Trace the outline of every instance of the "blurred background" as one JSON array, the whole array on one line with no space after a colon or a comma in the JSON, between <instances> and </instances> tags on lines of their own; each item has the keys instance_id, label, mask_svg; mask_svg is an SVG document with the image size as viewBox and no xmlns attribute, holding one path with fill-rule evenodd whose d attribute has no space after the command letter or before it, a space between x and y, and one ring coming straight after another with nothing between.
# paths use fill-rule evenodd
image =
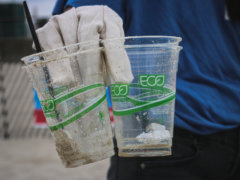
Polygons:
<instances>
[{"instance_id":1,"label":"blurred background","mask_svg":"<svg viewBox=\"0 0 240 180\"><path fill-rule=\"evenodd\" d=\"M55 150L55 146L49 130L46 125L46 121L43 115L39 101L33 90L30 80L23 68L23 63L19 60L23 57L34 53L32 46L32 40L25 16L22 4L22 0L0 0L0 179L9 180L28 180L33 179L37 180L52 179L50 180L58 179L81 180L105 179L109 164L109 159L95 163L71 169L64 168L60 161ZM49 19L56 0L28 0L27 2L32 16L35 28L43 26Z\"/></svg>"}]
</instances>

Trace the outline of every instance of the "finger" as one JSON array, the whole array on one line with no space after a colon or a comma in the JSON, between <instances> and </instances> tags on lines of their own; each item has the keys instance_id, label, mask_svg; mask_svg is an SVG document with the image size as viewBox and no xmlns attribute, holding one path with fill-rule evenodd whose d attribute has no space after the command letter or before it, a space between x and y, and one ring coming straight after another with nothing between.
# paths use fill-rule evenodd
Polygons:
<instances>
[{"instance_id":1,"label":"finger","mask_svg":"<svg viewBox=\"0 0 240 180\"><path fill-rule=\"evenodd\" d=\"M40 28L36 31L41 47L44 51L54 49L59 48L63 46L63 44L61 36L59 32L59 28L56 26L54 22L50 20L48 23L41 28Z\"/></svg>"},{"instance_id":2,"label":"finger","mask_svg":"<svg viewBox=\"0 0 240 180\"><path fill-rule=\"evenodd\" d=\"M93 41L98 42L99 40L100 35L99 31L102 29L103 25L102 17L103 19L101 8L103 6L83 6L78 8L77 9L77 14L79 19L78 32L78 41L80 42ZM101 55L101 51L97 50L99 47L99 43L94 43L90 46L81 46L81 50L85 50L90 48L92 49L96 49L96 51L92 51L88 53L80 54L78 57L78 61L80 72L81 72L82 80L85 85L99 82L103 82L103 77L102 73L103 67L103 61Z\"/></svg>"},{"instance_id":3,"label":"finger","mask_svg":"<svg viewBox=\"0 0 240 180\"><path fill-rule=\"evenodd\" d=\"M78 20L75 7L71 9L60 15L54 16L52 20L55 25L57 28L61 37L62 37L63 44L66 46L67 45L74 44L78 42L77 35L78 24ZM71 53L78 50L72 47L73 48L67 48L68 53ZM77 47L76 45L75 47ZM72 52L69 52L70 51Z\"/></svg>"},{"instance_id":4,"label":"finger","mask_svg":"<svg viewBox=\"0 0 240 180\"><path fill-rule=\"evenodd\" d=\"M103 6L83 6L78 8L77 9L77 14L79 19L78 32L78 42L93 41L98 41L100 38L100 31L102 31L103 27L103 14L102 12Z\"/></svg>"},{"instance_id":5,"label":"finger","mask_svg":"<svg viewBox=\"0 0 240 180\"><path fill-rule=\"evenodd\" d=\"M105 59L107 67L108 74L110 75L111 79L114 82L129 83L133 80L133 74L132 74L130 62L126 52L124 48L124 32L122 26L122 21L120 17L112 10L106 6L104 6L103 17L104 15L104 28L105 28L102 32L101 36L105 39L119 38L118 40L112 41L104 41L103 45L105 48L105 54L106 58Z\"/></svg>"},{"instance_id":6,"label":"finger","mask_svg":"<svg viewBox=\"0 0 240 180\"><path fill-rule=\"evenodd\" d=\"M63 49L58 49L59 48L63 47L64 45L62 38L62 35L59 26L57 22L57 16L53 16L46 25L36 31L39 41L41 46L44 51L55 49L57 49L58 50L47 53L48 57L45 58L48 58L55 59L55 57L62 57L66 56L67 52ZM52 83L54 85L60 85L65 84L65 83L74 81L74 78L69 61L60 61L62 62L56 61L52 61L47 64L48 69L51 77Z\"/></svg>"}]
</instances>

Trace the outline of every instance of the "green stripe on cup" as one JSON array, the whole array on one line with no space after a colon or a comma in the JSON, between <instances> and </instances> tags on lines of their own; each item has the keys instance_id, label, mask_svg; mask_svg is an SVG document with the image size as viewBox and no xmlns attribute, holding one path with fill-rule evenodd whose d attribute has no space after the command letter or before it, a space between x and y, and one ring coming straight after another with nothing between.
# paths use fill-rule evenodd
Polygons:
<instances>
[{"instance_id":1,"label":"green stripe on cup","mask_svg":"<svg viewBox=\"0 0 240 180\"><path fill-rule=\"evenodd\" d=\"M81 105L75 108L69 113L65 115L63 115L63 118L67 118L71 116L79 111L84 108L84 106L82 103ZM44 114L46 118L56 118L56 114L54 113L46 113Z\"/></svg>"},{"instance_id":2,"label":"green stripe on cup","mask_svg":"<svg viewBox=\"0 0 240 180\"><path fill-rule=\"evenodd\" d=\"M63 115L63 118L68 118L79 111L84 108L84 104L81 104L81 105L75 108L69 113L65 115Z\"/></svg>"},{"instance_id":3,"label":"green stripe on cup","mask_svg":"<svg viewBox=\"0 0 240 180\"><path fill-rule=\"evenodd\" d=\"M131 85L130 83L130 88L141 88L144 92L144 89L147 93L148 92L151 90L155 90L159 91L159 93L163 94L167 94L171 92L173 92L169 89L164 87L151 87L147 86L149 87L144 87L136 83L132 83Z\"/></svg>"},{"instance_id":4,"label":"green stripe on cup","mask_svg":"<svg viewBox=\"0 0 240 180\"><path fill-rule=\"evenodd\" d=\"M128 101L132 103L136 106L148 103L150 101L142 101L138 100L128 97L121 97L123 98L119 97L121 98L113 98L112 101L115 102L127 102Z\"/></svg>"},{"instance_id":5,"label":"green stripe on cup","mask_svg":"<svg viewBox=\"0 0 240 180\"><path fill-rule=\"evenodd\" d=\"M92 84L94 85L90 85L79 89L72 92L61 97L56 99L55 102L55 104L58 104L76 95L91 89L99 87L104 87L104 85L102 84Z\"/></svg>"},{"instance_id":6,"label":"green stripe on cup","mask_svg":"<svg viewBox=\"0 0 240 180\"><path fill-rule=\"evenodd\" d=\"M155 107L164 105L169 103L173 100L175 99L175 93L172 93L171 95L165 98L158 101L152 101L145 104L140 105L136 107L131 108L126 110L113 110L114 115L116 116L120 116L132 114L145 110Z\"/></svg>"},{"instance_id":7,"label":"green stripe on cup","mask_svg":"<svg viewBox=\"0 0 240 180\"><path fill-rule=\"evenodd\" d=\"M47 118L56 118L56 114L54 113L44 113L44 116Z\"/></svg>"},{"instance_id":8,"label":"green stripe on cup","mask_svg":"<svg viewBox=\"0 0 240 180\"><path fill-rule=\"evenodd\" d=\"M103 95L105 96L103 96L96 102L87 108L82 111L71 118L65 121L54 126L49 126L50 130L53 131L60 129L68 125L77 120L88 113L89 112L91 111L101 104L106 98L106 94Z\"/></svg>"}]
</instances>

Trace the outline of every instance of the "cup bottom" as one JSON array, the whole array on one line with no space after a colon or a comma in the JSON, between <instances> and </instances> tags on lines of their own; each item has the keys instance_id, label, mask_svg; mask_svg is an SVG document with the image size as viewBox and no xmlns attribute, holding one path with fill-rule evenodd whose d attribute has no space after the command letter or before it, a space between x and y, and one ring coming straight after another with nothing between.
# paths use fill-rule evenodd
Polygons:
<instances>
[{"instance_id":1,"label":"cup bottom","mask_svg":"<svg viewBox=\"0 0 240 180\"><path fill-rule=\"evenodd\" d=\"M164 145L160 144L162 145L155 145L143 146L125 147L121 147L119 148L118 155L121 157L146 157L163 156L167 156L172 154L171 152L171 148L168 144Z\"/></svg>"},{"instance_id":2,"label":"cup bottom","mask_svg":"<svg viewBox=\"0 0 240 180\"><path fill-rule=\"evenodd\" d=\"M119 152L118 150L118 155L122 157L144 157L163 156L167 156L172 154L171 149L172 143L172 139L156 140L157 139L145 141L140 142L134 138L128 138L130 139L125 139L119 142L119 147L118 145Z\"/></svg>"},{"instance_id":3,"label":"cup bottom","mask_svg":"<svg viewBox=\"0 0 240 180\"><path fill-rule=\"evenodd\" d=\"M72 168L88 164L103 160L108 158L114 155L114 153L113 149L107 149L103 152L99 152L88 154L87 157L83 158L84 159L79 159L73 160L70 162L63 162L63 163L66 168Z\"/></svg>"},{"instance_id":4,"label":"cup bottom","mask_svg":"<svg viewBox=\"0 0 240 180\"><path fill-rule=\"evenodd\" d=\"M75 167L105 159L110 157L115 154L113 149L114 149L111 135L109 133L112 131L97 131L85 137L72 137L69 132L64 132L68 129L61 130L63 129L56 131L54 131L53 135L55 139L55 141L56 149L61 160L64 166L67 168Z\"/></svg>"}]
</instances>

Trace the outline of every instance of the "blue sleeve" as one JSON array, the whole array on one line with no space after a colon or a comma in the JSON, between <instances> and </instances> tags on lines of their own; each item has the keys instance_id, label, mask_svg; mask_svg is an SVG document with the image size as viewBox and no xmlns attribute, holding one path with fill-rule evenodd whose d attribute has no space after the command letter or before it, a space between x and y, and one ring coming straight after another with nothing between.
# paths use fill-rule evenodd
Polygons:
<instances>
[{"instance_id":1,"label":"blue sleeve","mask_svg":"<svg viewBox=\"0 0 240 180\"><path fill-rule=\"evenodd\" d=\"M124 7L123 9L124 4L124 0L57 0L56 4L55 5L54 9L52 13L54 15L61 14L67 7L71 6L76 8L80 6L95 5L106 5L112 9L121 16L122 19L124 19Z\"/></svg>"},{"instance_id":2,"label":"blue sleeve","mask_svg":"<svg viewBox=\"0 0 240 180\"><path fill-rule=\"evenodd\" d=\"M66 4L68 1L69 0L57 0L53 10L52 13L52 15L61 14L64 10L64 8Z\"/></svg>"},{"instance_id":3,"label":"blue sleeve","mask_svg":"<svg viewBox=\"0 0 240 180\"><path fill-rule=\"evenodd\" d=\"M103 0L68 0L68 1L65 6L65 8L69 6L76 7L90 5L104 5L104 4Z\"/></svg>"},{"instance_id":4,"label":"blue sleeve","mask_svg":"<svg viewBox=\"0 0 240 180\"><path fill-rule=\"evenodd\" d=\"M68 7L70 6L75 7L77 7L87 5L101 5L103 4L102 0L57 0L57 1L54 8L52 13L53 15L60 14Z\"/></svg>"}]
</instances>

